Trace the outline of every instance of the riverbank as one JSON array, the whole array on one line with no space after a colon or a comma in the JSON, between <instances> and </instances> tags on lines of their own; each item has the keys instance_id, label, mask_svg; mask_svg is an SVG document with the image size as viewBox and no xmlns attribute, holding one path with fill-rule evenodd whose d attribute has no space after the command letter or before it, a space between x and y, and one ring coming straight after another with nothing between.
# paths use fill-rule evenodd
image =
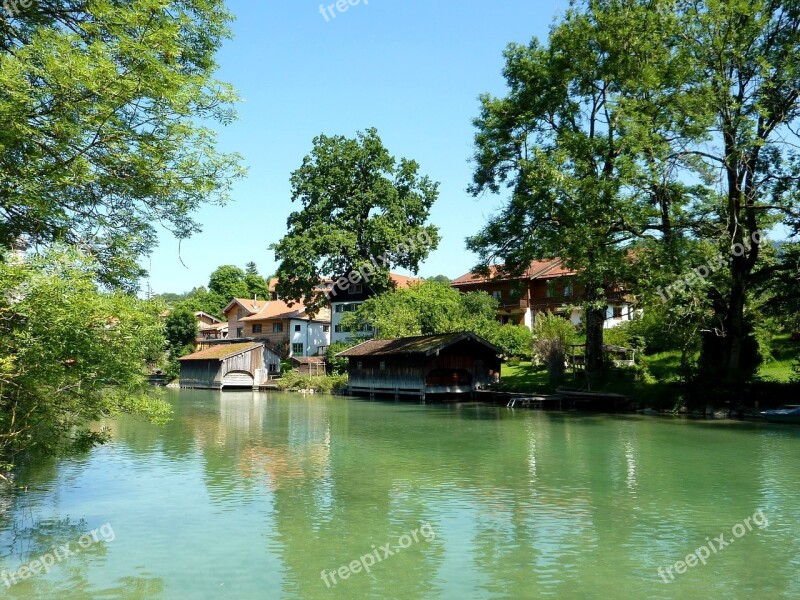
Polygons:
<instances>
[{"instance_id":1,"label":"riverbank","mask_svg":"<svg viewBox=\"0 0 800 600\"><path fill-rule=\"evenodd\" d=\"M682 381L678 365L671 365L663 357L651 372L638 366L633 368L613 369L601 380L593 382L591 390L595 392L620 394L630 399L629 410L649 409L657 412L703 416L713 415L737 418L758 415L758 411L797 402L800 392L800 384L761 377L751 381L734 384L726 382L697 382L687 383ZM558 385L550 385L546 370L532 365L528 362L522 362L516 365L503 364L501 382L496 389L504 391L532 394L553 394L559 387L585 389L587 382L584 372L568 372Z\"/></svg>"}]
</instances>

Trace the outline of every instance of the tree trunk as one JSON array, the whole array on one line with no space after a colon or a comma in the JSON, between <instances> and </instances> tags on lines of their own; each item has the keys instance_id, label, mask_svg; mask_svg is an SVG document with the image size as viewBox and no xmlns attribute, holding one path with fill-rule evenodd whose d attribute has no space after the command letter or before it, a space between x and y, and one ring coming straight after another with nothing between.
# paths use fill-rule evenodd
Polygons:
<instances>
[{"instance_id":1,"label":"tree trunk","mask_svg":"<svg viewBox=\"0 0 800 600\"><path fill-rule=\"evenodd\" d=\"M596 308L596 303L604 298L598 298L595 292L590 289L589 296L590 303L586 310L586 362L585 366L587 376L590 380L602 374L603 370L603 327L605 319L605 307L601 308Z\"/></svg>"},{"instance_id":2,"label":"tree trunk","mask_svg":"<svg viewBox=\"0 0 800 600\"><path fill-rule=\"evenodd\" d=\"M732 277L726 322L726 329L723 347L724 368L728 379L733 380L738 378L742 372L742 348L746 334L744 315L746 286L746 268L743 260L734 260L732 265L731 272Z\"/></svg>"}]
</instances>

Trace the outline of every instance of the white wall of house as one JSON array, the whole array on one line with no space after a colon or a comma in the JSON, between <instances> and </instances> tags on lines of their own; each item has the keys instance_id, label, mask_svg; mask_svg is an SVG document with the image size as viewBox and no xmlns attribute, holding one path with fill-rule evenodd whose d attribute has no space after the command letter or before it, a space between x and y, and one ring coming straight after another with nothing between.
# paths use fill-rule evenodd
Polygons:
<instances>
[{"instance_id":1,"label":"white wall of house","mask_svg":"<svg viewBox=\"0 0 800 600\"><path fill-rule=\"evenodd\" d=\"M347 312L355 310L363 302L331 302L331 326L330 343L348 341L354 338L351 332L341 330L341 321L343 317Z\"/></svg>"},{"instance_id":2,"label":"white wall of house","mask_svg":"<svg viewBox=\"0 0 800 600\"><path fill-rule=\"evenodd\" d=\"M330 345L331 341L331 328L330 324L322 322L296 319L291 319L289 326L289 357L315 356L320 349Z\"/></svg>"},{"instance_id":3,"label":"white wall of house","mask_svg":"<svg viewBox=\"0 0 800 600\"><path fill-rule=\"evenodd\" d=\"M620 303L622 304L609 305L606 310L605 320L603 325L604 329L610 329L616 327L625 322L633 319L638 314L642 313L641 309L635 310L629 303ZM583 321L583 311L578 308L572 310L570 317L570 322L576 326L580 325ZM526 318L526 325L532 328L532 322L529 326Z\"/></svg>"},{"instance_id":4,"label":"white wall of house","mask_svg":"<svg viewBox=\"0 0 800 600\"><path fill-rule=\"evenodd\" d=\"M523 320L523 324L532 330L533 328L533 322L534 320L533 315L533 311L529 308L525 310Z\"/></svg>"},{"instance_id":5,"label":"white wall of house","mask_svg":"<svg viewBox=\"0 0 800 600\"><path fill-rule=\"evenodd\" d=\"M604 328L608 329L616 327L625 322L633 319L636 312L631 304L622 303L621 304L609 305L606 310L606 318L604 322Z\"/></svg>"}]
</instances>

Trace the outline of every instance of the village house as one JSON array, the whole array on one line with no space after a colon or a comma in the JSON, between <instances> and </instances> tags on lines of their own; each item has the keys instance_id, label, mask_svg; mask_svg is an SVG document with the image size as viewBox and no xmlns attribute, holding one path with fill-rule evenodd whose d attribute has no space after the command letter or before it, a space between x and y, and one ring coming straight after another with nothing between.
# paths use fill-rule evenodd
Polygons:
<instances>
[{"instance_id":1,"label":"village house","mask_svg":"<svg viewBox=\"0 0 800 600\"><path fill-rule=\"evenodd\" d=\"M366 329L356 332L352 332L344 328L341 323L342 318L346 313L355 311L364 302L377 294L367 281L362 281L358 283L350 283L343 289L337 285L333 285L328 293L331 306L331 322L332 328L331 343L351 341L361 338L371 337L373 333L371 329ZM421 279L390 273L389 277L392 285L397 289L407 288L416 283L421 283Z\"/></svg>"},{"instance_id":2,"label":"village house","mask_svg":"<svg viewBox=\"0 0 800 600\"><path fill-rule=\"evenodd\" d=\"M491 295L498 301L497 318L502 324L524 325L532 329L536 312L549 312L562 315L576 325L582 322L582 311L575 306L585 299L585 290L575 279L576 273L565 267L560 258L549 260L533 261L528 269L516 278L503 273L501 266L490 266L488 275L470 272L452 281L451 286L462 292L483 291ZM607 304L604 328L611 328L633 318L635 312L633 306L620 286L611 285L606 287L606 300Z\"/></svg>"},{"instance_id":3,"label":"village house","mask_svg":"<svg viewBox=\"0 0 800 600\"><path fill-rule=\"evenodd\" d=\"M323 309L313 316L308 314L302 304L290 304L281 300L254 300L235 298L225 308L223 313L228 319L228 340L243 339L266 342L286 357L305 357L323 354L326 348L330 345L331 327L329 309Z\"/></svg>"},{"instance_id":4,"label":"village house","mask_svg":"<svg viewBox=\"0 0 800 600\"><path fill-rule=\"evenodd\" d=\"M203 311L199 311L194 313L198 323L198 345L202 345L205 340L214 340L227 338L228 332L228 323Z\"/></svg>"},{"instance_id":5,"label":"village house","mask_svg":"<svg viewBox=\"0 0 800 600\"><path fill-rule=\"evenodd\" d=\"M348 394L388 395L396 397L402 395L416 396L423 400L430 394L470 394L488 384L499 380L501 365L501 350L480 337L468 332L366 341L336 355L349 359L348 371L349 379Z\"/></svg>"}]
</instances>

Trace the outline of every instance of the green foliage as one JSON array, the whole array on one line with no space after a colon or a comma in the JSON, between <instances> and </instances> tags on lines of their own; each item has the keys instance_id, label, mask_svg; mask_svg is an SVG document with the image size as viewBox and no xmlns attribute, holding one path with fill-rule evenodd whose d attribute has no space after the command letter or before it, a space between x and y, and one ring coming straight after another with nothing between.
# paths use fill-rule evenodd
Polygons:
<instances>
[{"instance_id":1,"label":"green foliage","mask_svg":"<svg viewBox=\"0 0 800 600\"><path fill-rule=\"evenodd\" d=\"M550 383L554 384L563 377L566 358L569 346L574 341L576 334L575 328L570 321L550 313L537 313L534 318L533 337L533 346L536 357L547 366Z\"/></svg>"},{"instance_id":2,"label":"green foliage","mask_svg":"<svg viewBox=\"0 0 800 600\"><path fill-rule=\"evenodd\" d=\"M330 375L334 375L346 373L348 368L348 359L336 357L337 354L354 346L361 342L355 341L341 341L330 344L326 350L325 359L328 371Z\"/></svg>"},{"instance_id":3,"label":"green foliage","mask_svg":"<svg viewBox=\"0 0 800 600\"><path fill-rule=\"evenodd\" d=\"M800 332L800 242L784 242L777 246L775 256L754 273L755 283L755 295L765 316L776 319L779 325L787 332Z\"/></svg>"},{"instance_id":4,"label":"green foliage","mask_svg":"<svg viewBox=\"0 0 800 600\"><path fill-rule=\"evenodd\" d=\"M512 272L521 272L533 258L561 255L587 287L590 296L584 308L598 308L604 283L629 280L652 287L682 281L686 271L704 264L688 260L699 246L723 253L714 276L696 279L676 301L699 313L688 320L705 341L703 367L733 380L749 371L755 356L747 313L751 311L754 275L768 254L760 236L778 222L800 230L796 180L800 171L800 147L785 142L800 120L796 48L800 40L800 10L777 1L721 2L716 0L636 2L601 0L575 3L551 29L546 45L534 39L528 46L510 45L504 71L509 90L504 98L484 97L476 125L473 194L511 189L506 206L468 243L484 262L501 258ZM599 315L587 309L587 364L602 340L602 330L595 330ZM643 244L650 254L630 254L631 243ZM649 268L636 270L635 261Z\"/></svg>"},{"instance_id":5,"label":"green foliage","mask_svg":"<svg viewBox=\"0 0 800 600\"><path fill-rule=\"evenodd\" d=\"M278 388L283 391L289 391L312 390L318 393L330 393L339 389L346 387L348 383L348 376L343 374L324 376L301 375L295 370L291 370L283 374L277 381Z\"/></svg>"},{"instance_id":6,"label":"green foliage","mask_svg":"<svg viewBox=\"0 0 800 600\"><path fill-rule=\"evenodd\" d=\"M531 330L527 326L521 325L504 325L497 328L494 335L490 341L502 349L504 355L511 357L531 359L533 349L533 338Z\"/></svg>"},{"instance_id":7,"label":"green foliage","mask_svg":"<svg viewBox=\"0 0 800 600\"><path fill-rule=\"evenodd\" d=\"M15 463L22 452L53 454L66 448L102 442L107 436L100 430L91 429L90 424L102 418L122 413L143 415L157 421L164 419L170 410L148 386L145 374L145 362L160 354L164 346L163 327L159 314L164 306L122 293L100 293L95 284L98 265L74 251L55 250L27 264L0 263L0 288L7 291L0 298L0 462L7 466Z\"/></svg>"},{"instance_id":8,"label":"green foliage","mask_svg":"<svg viewBox=\"0 0 800 600\"><path fill-rule=\"evenodd\" d=\"M351 330L373 327L377 337L390 338L467 331L477 334L491 341L495 338L495 333L499 326L495 318L496 301L485 292L475 292L464 295L447 285L431 281L426 281L408 288L386 292L365 301L356 312L344 314L341 325Z\"/></svg>"},{"instance_id":9,"label":"green foliage","mask_svg":"<svg viewBox=\"0 0 800 600\"><path fill-rule=\"evenodd\" d=\"M370 284L375 290L389 287L388 271L396 265L416 272L420 264L439 243L438 228L426 224L432 205L438 197L438 184L419 174L419 165L413 160L395 159L384 146L375 129L369 129L354 139L322 135L314 139L312 152L292 175L292 200L302 207L288 217L288 233L281 241L271 246L280 265L277 274L280 280L278 291L281 297L298 301L302 298L310 305L321 305L326 299L315 289L323 278L336 278L362 268L371 273Z\"/></svg>"},{"instance_id":10,"label":"green foliage","mask_svg":"<svg viewBox=\"0 0 800 600\"><path fill-rule=\"evenodd\" d=\"M165 335L170 353L177 358L183 355L177 352L188 346L192 347L197 337L198 331L198 323L193 311L183 306L172 311L167 317L165 321Z\"/></svg>"},{"instance_id":11,"label":"green foliage","mask_svg":"<svg viewBox=\"0 0 800 600\"><path fill-rule=\"evenodd\" d=\"M438 275L431 278L428 278L429 281L432 281L448 285L450 284L450 278L445 275Z\"/></svg>"},{"instance_id":12,"label":"green foliage","mask_svg":"<svg viewBox=\"0 0 800 600\"><path fill-rule=\"evenodd\" d=\"M234 298L248 298L249 291L245 278L245 271L233 265L223 265L214 270L211 274L209 280L209 291L229 301Z\"/></svg>"},{"instance_id":13,"label":"green foliage","mask_svg":"<svg viewBox=\"0 0 800 600\"><path fill-rule=\"evenodd\" d=\"M534 39L527 47L512 43L506 50L504 72L509 90L504 98L482 95L480 115L475 119L475 169L470 190L475 196L510 188L507 202L480 232L468 239L468 248L479 254L482 267L499 258L511 274L521 274L535 258L562 256L567 266L577 271L576 279L587 292L583 305L586 317L587 369L594 371L601 369L605 296L604 287L611 282L623 281L628 265L630 239L653 229L663 229L654 195L662 191L662 183L679 188L659 159L669 154L666 132L674 106L666 95L681 78L681 56L659 38L671 25L656 18L661 12L640 2L577 2L552 29L546 46ZM640 111L643 98L654 98L646 113ZM637 162L637 153L650 152L649 160Z\"/></svg>"},{"instance_id":14,"label":"green foliage","mask_svg":"<svg viewBox=\"0 0 800 600\"><path fill-rule=\"evenodd\" d=\"M157 241L156 224L166 228L182 239L201 228L190 214L204 203L227 201L232 182L243 175L238 155L218 153L215 134L206 124L231 122L235 116L231 107L237 96L230 86L214 79L215 54L229 34L228 24L232 17L221 0L189 0L178 2L77 2L65 0L37 0L29 8L10 13L4 11L0 21L0 109L3 125L0 134L0 247L8 248L20 236L38 248L58 242L77 245L96 258L98 278L108 285L135 288L143 270L137 259L151 250Z\"/></svg>"}]
</instances>

